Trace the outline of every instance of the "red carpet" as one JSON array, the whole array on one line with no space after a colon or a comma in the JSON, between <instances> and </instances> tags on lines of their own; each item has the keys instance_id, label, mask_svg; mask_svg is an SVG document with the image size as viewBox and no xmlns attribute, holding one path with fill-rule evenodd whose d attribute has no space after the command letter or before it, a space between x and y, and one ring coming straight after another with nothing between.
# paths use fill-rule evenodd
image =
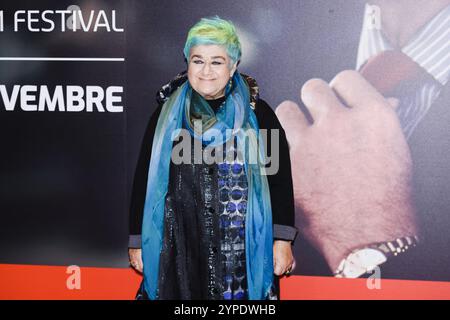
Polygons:
<instances>
[{"instance_id":1,"label":"red carpet","mask_svg":"<svg viewBox=\"0 0 450 320\"><path fill-rule=\"evenodd\" d=\"M122 300L133 299L142 277L130 269L82 267L80 277L81 288L71 290L67 288L67 281L71 274L66 273L68 267L54 266L16 265L0 265L0 299L79 299L88 300L95 299ZM327 277L292 276L281 280L281 299L286 300L307 299L450 299L450 282L413 281L395 280L381 280L381 288L369 290L367 284L368 279L339 279Z\"/></svg>"}]
</instances>

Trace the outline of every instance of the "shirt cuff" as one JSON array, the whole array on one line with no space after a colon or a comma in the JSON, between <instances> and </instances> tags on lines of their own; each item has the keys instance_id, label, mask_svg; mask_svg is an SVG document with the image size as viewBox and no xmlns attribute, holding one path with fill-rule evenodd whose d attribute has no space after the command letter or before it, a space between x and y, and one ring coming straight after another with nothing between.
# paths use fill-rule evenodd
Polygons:
<instances>
[{"instance_id":1,"label":"shirt cuff","mask_svg":"<svg viewBox=\"0 0 450 320\"><path fill-rule=\"evenodd\" d=\"M142 242L142 238L140 234L138 235L129 235L128 247L131 248L141 248Z\"/></svg>"},{"instance_id":2,"label":"shirt cuff","mask_svg":"<svg viewBox=\"0 0 450 320\"><path fill-rule=\"evenodd\" d=\"M298 231L296 227L285 225L274 224L273 233L273 238L276 239L290 241L294 241L297 235Z\"/></svg>"}]
</instances>

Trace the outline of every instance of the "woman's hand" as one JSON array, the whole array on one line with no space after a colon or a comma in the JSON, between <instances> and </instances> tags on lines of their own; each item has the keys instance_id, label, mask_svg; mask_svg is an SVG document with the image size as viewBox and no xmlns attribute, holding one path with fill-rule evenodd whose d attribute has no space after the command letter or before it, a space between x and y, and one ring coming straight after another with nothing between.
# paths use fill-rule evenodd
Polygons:
<instances>
[{"instance_id":1,"label":"woman's hand","mask_svg":"<svg viewBox=\"0 0 450 320\"><path fill-rule=\"evenodd\" d=\"M139 249L129 248L129 252L128 250L129 255L129 259L131 267L137 271L137 272L142 273L143 271L142 250L143 249Z\"/></svg>"},{"instance_id":2,"label":"woman's hand","mask_svg":"<svg viewBox=\"0 0 450 320\"><path fill-rule=\"evenodd\" d=\"M278 276L285 275L289 275L295 267L295 260L293 256L291 245L291 241L275 240L273 246L274 271L274 274Z\"/></svg>"}]
</instances>

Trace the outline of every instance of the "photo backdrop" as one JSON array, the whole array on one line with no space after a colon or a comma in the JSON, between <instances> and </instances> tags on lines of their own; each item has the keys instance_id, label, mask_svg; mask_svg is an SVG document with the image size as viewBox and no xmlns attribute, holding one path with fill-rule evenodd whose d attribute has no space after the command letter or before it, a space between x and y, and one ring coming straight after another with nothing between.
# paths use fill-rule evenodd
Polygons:
<instances>
[{"instance_id":1,"label":"photo backdrop","mask_svg":"<svg viewBox=\"0 0 450 320\"><path fill-rule=\"evenodd\" d=\"M0 7L0 146L0 265L30 265L69 266L128 269L127 243L128 239L128 209L134 171L143 134L150 116L157 106L155 96L158 89L186 67L182 51L188 29L202 17L216 15L233 21L237 26L243 45L243 57L238 71L254 76L260 86L261 96L274 110L284 99L299 102L300 87L310 78L321 78L329 81L341 70L354 69L364 10L364 0L306 0L192 1L84 0L74 1L56 0L31 1L3 1ZM306 276L326 276L329 271L323 259L300 234L294 245L297 267L295 274ZM292 281L283 283L292 292L297 290ZM84 21L77 16L80 9Z\"/></svg>"}]
</instances>

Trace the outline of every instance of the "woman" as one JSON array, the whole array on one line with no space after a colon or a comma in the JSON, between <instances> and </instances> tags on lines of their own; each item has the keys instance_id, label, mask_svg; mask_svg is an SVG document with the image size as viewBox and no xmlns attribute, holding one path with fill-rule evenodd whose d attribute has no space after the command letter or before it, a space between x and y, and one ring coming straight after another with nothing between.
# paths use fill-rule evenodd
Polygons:
<instances>
[{"instance_id":1,"label":"woman","mask_svg":"<svg viewBox=\"0 0 450 320\"><path fill-rule=\"evenodd\" d=\"M151 299L268 299L274 297L273 275L289 274L294 266L291 244L295 237L293 196L288 146L282 129L272 109L259 97L256 81L236 71L241 54L241 46L233 24L216 17L209 19L202 19L190 29L184 49L188 70L163 87L158 94L160 105L150 120L144 139L136 171L132 196L130 222L130 264L137 270L143 272L144 278L138 297L147 297ZM279 146L279 169L276 174L266 175L266 167L262 162L266 150L271 150L271 138L266 145L259 134L259 129L278 129L280 133Z\"/></svg>"}]
</instances>

